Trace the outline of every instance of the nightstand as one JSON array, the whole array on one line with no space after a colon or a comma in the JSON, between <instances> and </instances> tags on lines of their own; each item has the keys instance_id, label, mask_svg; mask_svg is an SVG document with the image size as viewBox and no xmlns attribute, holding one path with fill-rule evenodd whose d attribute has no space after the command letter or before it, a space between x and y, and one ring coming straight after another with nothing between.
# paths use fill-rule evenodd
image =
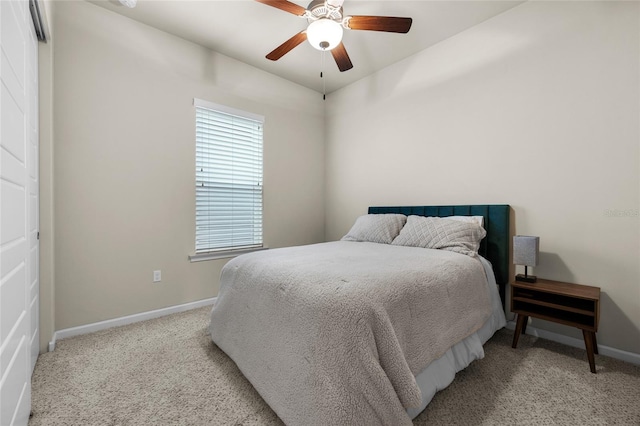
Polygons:
<instances>
[{"instance_id":1,"label":"nightstand","mask_svg":"<svg viewBox=\"0 0 640 426\"><path fill-rule=\"evenodd\" d=\"M512 347L516 349L520 333L524 334L526 330L527 320L529 316L579 328L582 330L591 372L596 374L594 354L598 354L596 335L599 320L600 298L600 288L591 286L553 281L539 278L536 283L529 283L516 281L511 283L511 311L517 314L517 323L513 340Z\"/></svg>"}]
</instances>

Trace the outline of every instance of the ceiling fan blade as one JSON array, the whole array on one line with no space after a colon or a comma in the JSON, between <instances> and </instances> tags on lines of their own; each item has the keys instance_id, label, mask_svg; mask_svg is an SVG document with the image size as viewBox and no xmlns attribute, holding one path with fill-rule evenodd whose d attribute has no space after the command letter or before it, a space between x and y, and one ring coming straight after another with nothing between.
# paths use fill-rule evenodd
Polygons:
<instances>
[{"instance_id":1,"label":"ceiling fan blade","mask_svg":"<svg viewBox=\"0 0 640 426\"><path fill-rule=\"evenodd\" d=\"M354 67L348 55L343 43L342 42L337 46L331 50L332 55L335 60L338 67L341 72L344 72Z\"/></svg>"},{"instance_id":2,"label":"ceiling fan blade","mask_svg":"<svg viewBox=\"0 0 640 426\"><path fill-rule=\"evenodd\" d=\"M286 41L271 52L265 56L269 60L276 61L301 43L305 41L307 38L306 30L303 30Z\"/></svg>"},{"instance_id":3,"label":"ceiling fan blade","mask_svg":"<svg viewBox=\"0 0 640 426\"><path fill-rule=\"evenodd\" d=\"M305 15L306 10L305 8L286 0L256 0L256 1L279 9L293 14L299 16Z\"/></svg>"},{"instance_id":4,"label":"ceiling fan blade","mask_svg":"<svg viewBox=\"0 0 640 426\"><path fill-rule=\"evenodd\" d=\"M364 30L390 32L401 33L406 33L410 30L412 23L412 18L398 17L372 16L351 16L348 21L348 27L353 30Z\"/></svg>"}]
</instances>

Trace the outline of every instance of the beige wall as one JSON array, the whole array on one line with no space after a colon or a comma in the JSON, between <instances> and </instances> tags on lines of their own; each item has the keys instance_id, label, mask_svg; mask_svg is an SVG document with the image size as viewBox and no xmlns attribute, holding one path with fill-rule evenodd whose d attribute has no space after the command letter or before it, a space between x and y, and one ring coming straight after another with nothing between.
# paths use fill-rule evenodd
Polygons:
<instances>
[{"instance_id":1,"label":"beige wall","mask_svg":"<svg viewBox=\"0 0 640 426\"><path fill-rule=\"evenodd\" d=\"M55 282L43 281L45 293L54 288L54 307L43 321L53 322L57 330L216 296L219 272L225 260L190 263L187 256L194 252L194 189L195 133L193 97L264 115L264 241L269 248L318 242L324 240L324 104L319 94L184 40L133 21L84 1L56 2L53 13L55 52L53 70L53 113L52 172L41 180L53 182L53 188L43 188L43 200L53 196L53 211L43 221L52 220L55 231L53 266ZM152 270L162 270L162 283L152 283Z\"/></svg>"},{"instance_id":2,"label":"beige wall","mask_svg":"<svg viewBox=\"0 0 640 426\"><path fill-rule=\"evenodd\" d=\"M639 154L640 34L638 2L527 2L418 54L330 95L327 100L326 214L327 240L340 238L369 205L509 203L514 210L516 233L541 236L541 263L533 272L542 277L600 286L603 290L599 343L640 354L640 231L638 214L640 191ZM580 338L579 331L536 320L534 326ZM616 218L610 211L631 215Z\"/></svg>"}]
</instances>

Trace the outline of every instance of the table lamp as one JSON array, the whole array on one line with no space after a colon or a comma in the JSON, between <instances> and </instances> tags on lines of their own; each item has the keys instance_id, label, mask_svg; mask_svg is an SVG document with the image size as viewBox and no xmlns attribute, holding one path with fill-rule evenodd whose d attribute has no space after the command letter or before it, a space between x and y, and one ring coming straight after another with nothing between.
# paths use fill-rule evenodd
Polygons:
<instances>
[{"instance_id":1,"label":"table lamp","mask_svg":"<svg viewBox=\"0 0 640 426\"><path fill-rule=\"evenodd\" d=\"M537 279L536 276L528 275L528 266L534 267L538 264L539 250L539 237L535 236L529 236L517 235L513 237L513 264L518 265L525 265L525 275L519 274L515 277L516 281L535 283Z\"/></svg>"}]
</instances>

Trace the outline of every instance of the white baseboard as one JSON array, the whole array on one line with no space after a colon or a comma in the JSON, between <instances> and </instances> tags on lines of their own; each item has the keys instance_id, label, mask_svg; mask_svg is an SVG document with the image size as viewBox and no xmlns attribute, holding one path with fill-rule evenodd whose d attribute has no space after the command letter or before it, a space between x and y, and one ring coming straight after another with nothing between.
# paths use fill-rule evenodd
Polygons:
<instances>
[{"instance_id":1,"label":"white baseboard","mask_svg":"<svg viewBox=\"0 0 640 426\"><path fill-rule=\"evenodd\" d=\"M584 340L536 328L528 325L526 328L526 334L542 338L574 347L584 349L585 345ZM598 350L599 354L607 356L634 364L640 365L640 354L629 352L598 344ZM515 330L516 325L515 321L507 321L506 329Z\"/></svg>"},{"instance_id":2,"label":"white baseboard","mask_svg":"<svg viewBox=\"0 0 640 426\"><path fill-rule=\"evenodd\" d=\"M159 309L132 315L65 329L54 332L52 339L49 343L49 352L55 351L56 340L84 334L147 320L206 306L213 305L216 299L216 297ZM525 333L533 336L542 338L564 344L570 346L584 349L584 340L536 328L528 325ZM599 354L607 356L637 365L640 365L640 354L625 351L599 344L598 349ZM515 321L507 321L506 329L515 330Z\"/></svg>"},{"instance_id":3,"label":"white baseboard","mask_svg":"<svg viewBox=\"0 0 640 426\"><path fill-rule=\"evenodd\" d=\"M215 304L216 297L197 301L169 307L127 316L98 322L90 324L59 330L53 333L52 339L49 343L49 352L55 351L56 340L94 332L118 326L126 325L185 311Z\"/></svg>"}]
</instances>

